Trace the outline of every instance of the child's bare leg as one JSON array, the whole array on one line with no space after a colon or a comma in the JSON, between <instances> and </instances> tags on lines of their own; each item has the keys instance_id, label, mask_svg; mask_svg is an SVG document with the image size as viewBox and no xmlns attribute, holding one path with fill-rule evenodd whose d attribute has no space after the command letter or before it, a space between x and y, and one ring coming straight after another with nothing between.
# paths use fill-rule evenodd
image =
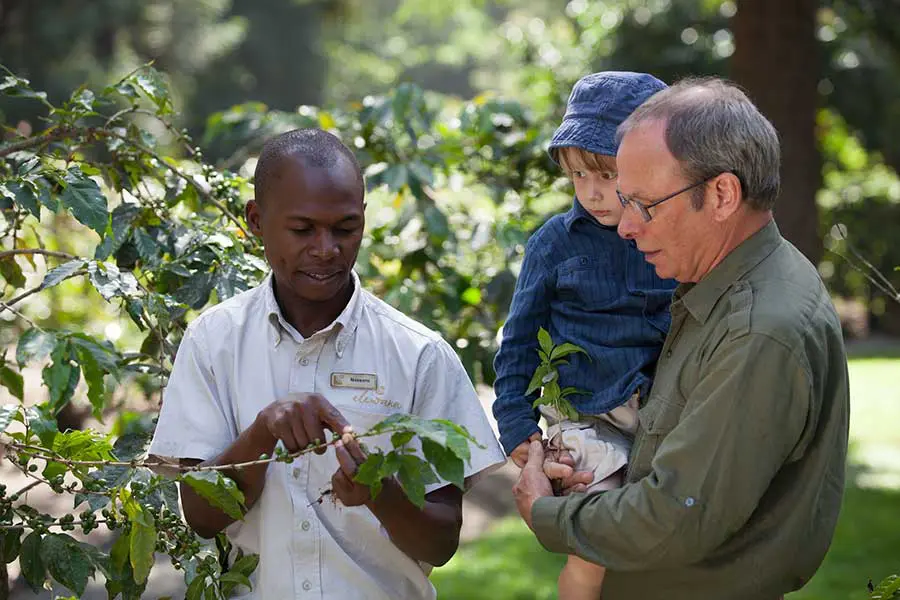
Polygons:
<instances>
[{"instance_id":1,"label":"child's bare leg","mask_svg":"<svg viewBox=\"0 0 900 600\"><path fill-rule=\"evenodd\" d=\"M605 571L604 567L584 560L575 555L569 555L566 563L560 574L558 581L559 600L599 600Z\"/></svg>"}]
</instances>

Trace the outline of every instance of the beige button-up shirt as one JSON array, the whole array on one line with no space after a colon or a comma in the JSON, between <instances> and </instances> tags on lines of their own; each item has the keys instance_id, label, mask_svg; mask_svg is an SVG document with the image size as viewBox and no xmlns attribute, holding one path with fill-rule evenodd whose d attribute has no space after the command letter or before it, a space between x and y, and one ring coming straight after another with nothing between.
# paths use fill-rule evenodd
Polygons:
<instances>
[{"instance_id":1,"label":"beige button-up shirt","mask_svg":"<svg viewBox=\"0 0 900 600\"><path fill-rule=\"evenodd\" d=\"M209 459L218 455L251 425L263 407L294 392L322 393L360 433L393 413L407 413L430 419L447 419L465 427L485 448L471 447L472 455L465 472L467 479L506 461L465 370L451 347L439 336L362 289L354 273L355 291L347 307L331 326L305 339L281 316L268 277L263 284L211 308L191 323L177 354L150 453L161 457ZM316 502L339 466L331 449L325 454L302 457L291 464L273 463L269 467L262 497L243 519L226 530L236 548L261 555L252 593L240 597L266 599L318 598L383 600L435 598L435 591L427 576L429 567L412 560L392 543L376 518L366 507L344 507L330 501ZM367 446L386 444L386 440L366 439ZM445 484L429 485L428 492Z\"/></svg>"}]
</instances>

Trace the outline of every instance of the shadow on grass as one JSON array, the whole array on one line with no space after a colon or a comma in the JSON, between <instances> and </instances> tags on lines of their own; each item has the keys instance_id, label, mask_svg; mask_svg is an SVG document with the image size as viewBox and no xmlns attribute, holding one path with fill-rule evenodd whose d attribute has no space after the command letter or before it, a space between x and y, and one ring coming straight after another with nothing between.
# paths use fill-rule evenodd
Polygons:
<instances>
[{"instance_id":1,"label":"shadow on grass","mask_svg":"<svg viewBox=\"0 0 900 600\"><path fill-rule=\"evenodd\" d=\"M900 358L900 338L884 336L873 336L869 338L854 340L846 340L845 343L848 359L852 360L869 359L893 359Z\"/></svg>"}]
</instances>

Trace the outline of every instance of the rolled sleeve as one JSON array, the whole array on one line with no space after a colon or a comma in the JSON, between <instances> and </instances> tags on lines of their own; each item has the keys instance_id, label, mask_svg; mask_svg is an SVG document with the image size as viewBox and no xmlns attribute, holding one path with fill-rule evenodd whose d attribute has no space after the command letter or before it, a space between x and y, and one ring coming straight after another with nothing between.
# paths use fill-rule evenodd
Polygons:
<instances>
[{"instance_id":1,"label":"rolled sleeve","mask_svg":"<svg viewBox=\"0 0 900 600\"><path fill-rule=\"evenodd\" d=\"M417 367L415 396L413 403L413 414L424 419L443 419L465 427L472 436L483 448L470 444L470 462L464 466L464 475L470 487L476 476L480 477L505 463L506 459L498 443L484 409L457 355L443 339L435 339L423 349ZM442 482L428 487L429 491L447 484Z\"/></svg>"},{"instance_id":2,"label":"rolled sleeve","mask_svg":"<svg viewBox=\"0 0 900 600\"><path fill-rule=\"evenodd\" d=\"M761 334L752 334L723 343L709 364L701 368L699 381L689 396L676 426L659 441L649 475L624 487L599 494L542 499L534 504L532 515L535 531L542 544L552 551L574 553L590 561L620 571L678 567L698 561L744 526L757 507L774 477L798 449L810 415L811 378L798 359L781 343Z\"/></svg>"},{"instance_id":3,"label":"rolled sleeve","mask_svg":"<svg viewBox=\"0 0 900 600\"><path fill-rule=\"evenodd\" d=\"M551 280L552 270L539 256L536 237L528 243L507 320L503 328L502 340L494 362L496 377L495 385L496 399L492 407L500 434L500 442L508 455L533 433L539 431L536 414L532 404L538 393L526 394L527 388L539 361L537 350L537 333L540 327L548 328L553 286Z\"/></svg>"},{"instance_id":4,"label":"rolled sleeve","mask_svg":"<svg viewBox=\"0 0 900 600\"><path fill-rule=\"evenodd\" d=\"M208 460L220 454L238 435L231 413L224 405L217 386L216 375L211 365L211 357L205 342L200 322L195 322L188 329L178 349L170 378L164 392L159 418L149 451L152 455L168 459L190 458Z\"/></svg>"}]
</instances>

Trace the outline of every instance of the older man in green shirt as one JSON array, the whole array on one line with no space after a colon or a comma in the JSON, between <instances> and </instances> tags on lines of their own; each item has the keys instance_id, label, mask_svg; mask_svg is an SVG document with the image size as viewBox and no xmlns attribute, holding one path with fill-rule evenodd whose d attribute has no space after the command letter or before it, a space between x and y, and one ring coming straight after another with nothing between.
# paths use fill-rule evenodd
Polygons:
<instances>
[{"instance_id":1,"label":"older man in green shirt","mask_svg":"<svg viewBox=\"0 0 900 600\"><path fill-rule=\"evenodd\" d=\"M817 571L832 538L843 494L849 411L847 364L838 317L815 267L781 236L771 214L779 189L779 151L776 131L739 89L718 79L685 81L655 95L620 126L619 200L628 207L619 226L620 236L634 240L661 277L679 280L672 305L672 325L658 364L653 389L640 409L640 424L623 488L597 494L583 494L578 473L567 477L568 495L554 498L546 472L558 472L561 465L545 464L540 442L532 444L528 463L514 489L520 513L547 550L578 555L608 568L602 594L603 600L774 600L802 586Z\"/></svg>"}]
</instances>

